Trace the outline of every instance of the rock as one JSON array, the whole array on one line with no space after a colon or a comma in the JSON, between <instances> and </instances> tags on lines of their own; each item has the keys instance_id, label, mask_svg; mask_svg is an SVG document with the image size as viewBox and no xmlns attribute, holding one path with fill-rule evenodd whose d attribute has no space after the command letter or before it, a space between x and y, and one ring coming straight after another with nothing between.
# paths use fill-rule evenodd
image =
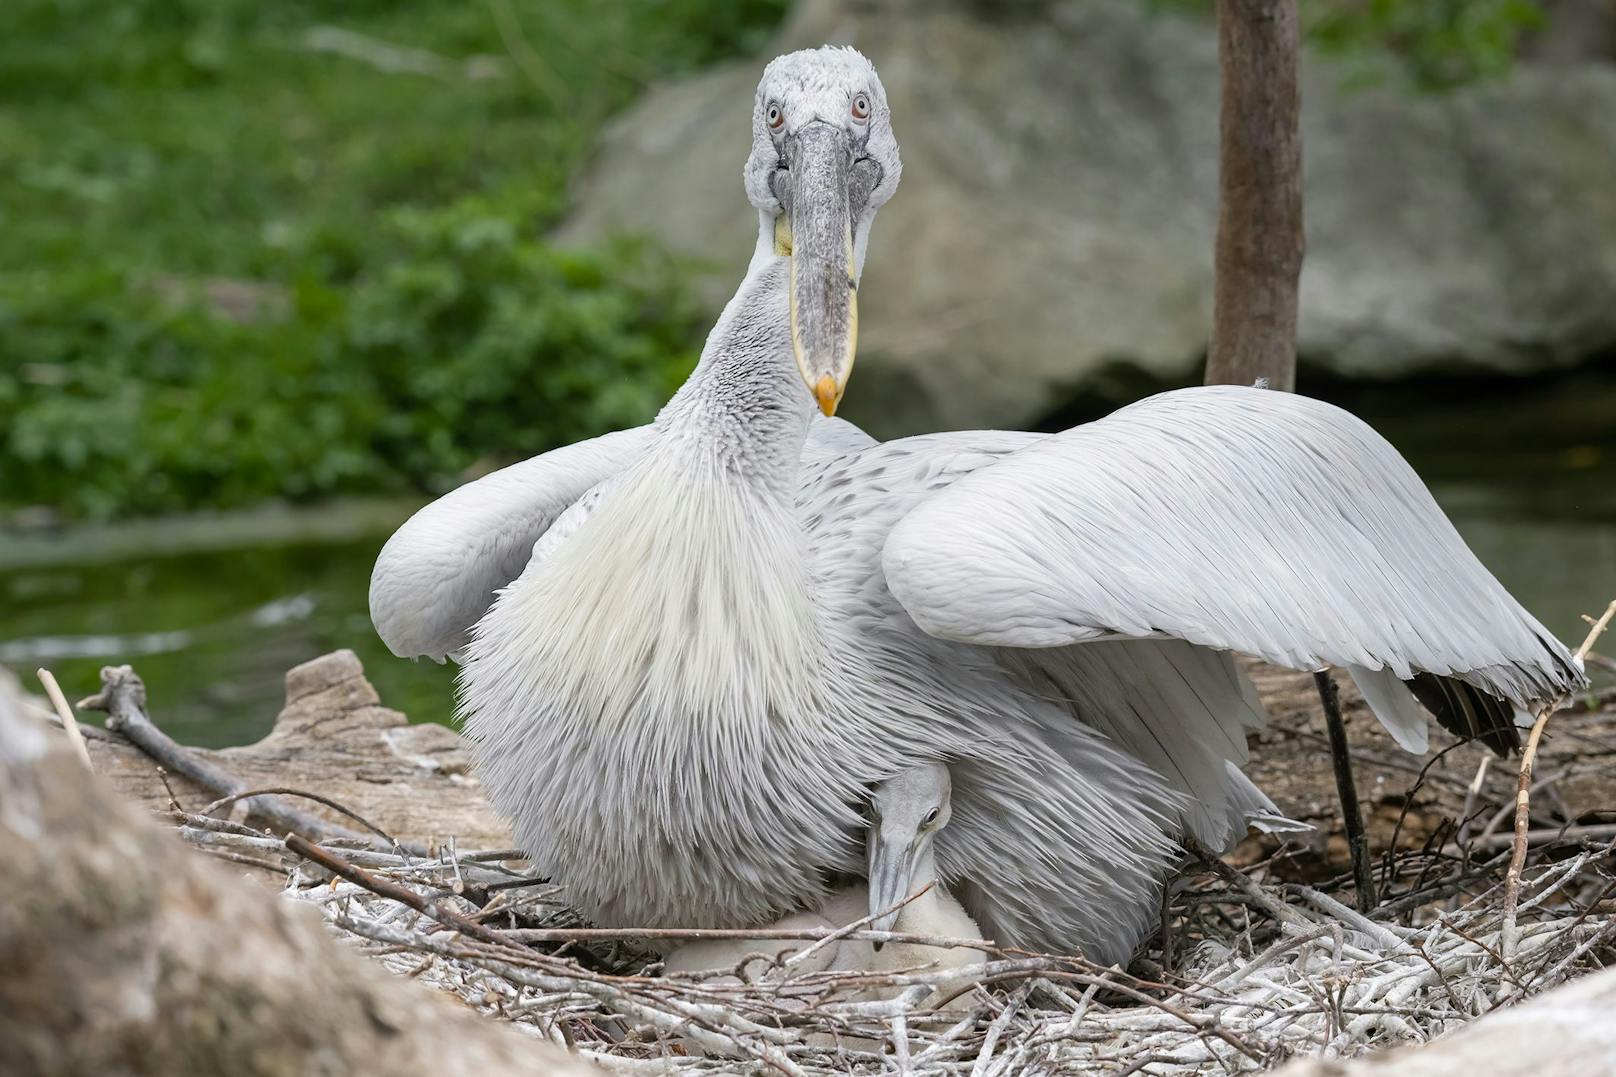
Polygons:
<instances>
[{"instance_id":1,"label":"rock","mask_svg":"<svg viewBox=\"0 0 1616 1077\"><path fill-rule=\"evenodd\" d=\"M584 1077L598 1070L504 1023L487 1021L366 960L328 935L311 908L279 899L235 877L240 872L194 853L98 777L87 776L62 737L23 717L7 696L0 699L0 857L6 865L7 894L0 915L0 1072L12 1077L76 1077L80 1075L293 1077L352 1073L477 1074Z\"/></svg>"},{"instance_id":2,"label":"rock","mask_svg":"<svg viewBox=\"0 0 1616 1077\"><path fill-rule=\"evenodd\" d=\"M1137 0L1060 0L988 16L982 4L806 0L782 32L773 52L830 41L854 43L875 59L889 94L906 165L902 188L877 221L861 297L860 362L846 413L886 436L942 427L1034 424L1082 395L1118 396L1152 383L1196 379L1210 325L1217 124L1216 39L1207 21L1147 11ZM1304 73L1304 143L1309 250L1302 283L1301 348L1304 359L1348 377L1385 379L1434 370L1527 372L1570 365L1616 347L1616 64L1595 61L1519 69L1507 80L1430 98L1393 90L1347 91L1330 65L1310 60ZM760 57L657 90L613 125L577 191L578 210L559 238L579 242L611 233L647 234L693 260L692 281L715 312L734 289L756 235L739 181Z\"/></svg>"}]
</instances>

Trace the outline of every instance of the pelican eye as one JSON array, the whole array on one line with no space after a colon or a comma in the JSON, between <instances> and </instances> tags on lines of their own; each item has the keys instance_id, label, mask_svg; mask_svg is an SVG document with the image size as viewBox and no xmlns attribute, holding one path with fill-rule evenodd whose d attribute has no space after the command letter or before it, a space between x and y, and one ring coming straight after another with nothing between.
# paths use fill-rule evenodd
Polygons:
<instances>
[{"instance_id":1,"label":"pelican eye","mask_svg":"<svg viewBox=\"0 0 1616 1077\"><path fill-rule=\"evenodd\" d=\"M854 95L851 105L851 113L854 119L860 122L866 121L870 113L870 103L867 94L861 92Z\"/></svg>"},{"instance_id":2,"label":"pelican eye","mask_svg":"<svg viewBox=\"0 0 1616 1077\"><path fill-rule=\"evenodd\" d=\"M784 124L784 116L783 112L777 104L771 104L768 108L766 114L766 120L768 127L772 130L777 130Z\"/></svg>"},{"instance_id":3,"label":"pelican eye","mask_svg":"<svg viewBox=\"0 0 1616 1077\"><path fill-rule=\"evenodd\" d=\"M929 826L935 823L939 814L939 808L933 807L926 815L923 820L923 825Z\"/></svg>"}]
</instances>

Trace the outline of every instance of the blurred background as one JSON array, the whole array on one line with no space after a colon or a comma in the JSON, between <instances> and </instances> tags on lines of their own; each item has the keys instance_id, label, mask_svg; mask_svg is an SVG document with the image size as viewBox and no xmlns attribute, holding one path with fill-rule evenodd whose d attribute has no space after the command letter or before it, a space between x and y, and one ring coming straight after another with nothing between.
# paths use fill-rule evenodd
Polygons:
<instances>
[{"instance_id":1,"label":"blurred background","mask_svg":"<svg viewBox=\"0 0 1616 1077\"><path fill-rule=\"evenodd\" d=\"M392 659L370 629L364 600L371 562L390 530L427 498L510 461L650 417L689 370L715 311L740 279L756 230L738 181L757 75L777 51L832 41L859 44L882 71L906 165L902 188L876 224L862 295L860 361L843 413L881 436L988 425L1059 429L1151 392L1198 381L1210 324L1217 146L1217 38L1200 0L253 0L11 0L0 7L0 664L25 680L50 665L73 697L90 691L100 664L133 661L149 685L154 716L180 741L213 746L255 740L274 720L285 668L339 646L357 650L386 702L423 721L449 719L453 670ZM1307 258L1303 274L1299 391L1341 403L1369 420L1411 459L1483 561L1563 640L1581 639L1579 616L1616 596L1616 9L1613 0L1303 0Z\"/></svg>"}]
</instances>

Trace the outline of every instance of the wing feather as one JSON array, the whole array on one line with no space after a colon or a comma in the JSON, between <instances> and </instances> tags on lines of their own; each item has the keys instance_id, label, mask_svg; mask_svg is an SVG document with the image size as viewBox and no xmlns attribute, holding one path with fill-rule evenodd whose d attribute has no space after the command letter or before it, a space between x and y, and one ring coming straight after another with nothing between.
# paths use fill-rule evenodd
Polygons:
<instances>
[{"instance_id":1,"label":"wing feather","mask_svg":"<svg viewBox=\"0 0 1616 1077\"><path fill-rule=\"evenodd\" d=\"M383 641L400 657L429 657L439 661L460 651L470 629L490 607L495 591L517 577L528 563L536 542L575 501L638 457L649 443L653 428L646 426L612 433L549 452L502 469L460 487L418 510L384 545L372 573L369 596L372 621Z\"/></svg>"},{"instance_id":2,"label":"wing feather","mask_svg":"<svg viewBox=\"0 0 1616 1077\"><path fill-rule=\"evenodd\" d=\"M1425 673L1462 682L1484 694L1525 708L1584 682L1566 648L1524 610L1475 558L1405 460L1367 425L1339 408L1293 394L1235 387L1209 387L1159 394L1098 421L1037 442L923 500L894 527L884 548L883 567L893 592L922 629L941 638L1004 647L1054 647L1106 638L1174 637L1213 648L1245 652L1290 668L1352 667L1380 701L1376 712L1413 745L1407 705L1376 672L1406 683ZM1471 713L1484 705L1475 694L1444 702L1438 712L1479 731L1491 718Z\"/></svg>"}]
</instances>

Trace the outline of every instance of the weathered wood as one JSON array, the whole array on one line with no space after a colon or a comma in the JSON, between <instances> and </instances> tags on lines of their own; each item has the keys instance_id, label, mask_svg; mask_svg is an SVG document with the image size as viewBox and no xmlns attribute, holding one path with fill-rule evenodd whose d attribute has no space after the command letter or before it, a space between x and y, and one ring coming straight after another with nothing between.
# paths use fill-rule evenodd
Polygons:
<instances>
[{"instance_id":1,"label":"weathered wood","mask_svg":"<svg viewBox=\"0 0 1616 1077\"><path fill-rule=\"evenodd\" d=\"M1302 168L1298 74L1299 38L1297 0L1219 0L1220 127L1219 208L1215 255L1214 316L1205 380L1209 384L1250 384L1263 377L1273 389L1294 390L1298 287L1305 243L1302 210Z\"/></svg>"},{"instance_id":2,"label":"weathered wood","mask_svg":"<svg viewBox=\"0 0 1616 1077\"><path fill-rule=\"evenodd\" d=\"M100 673L102 691L79 702L79 709L107 712L107 728L131 742L168 774L186 778L218 797L223 801L203 809L204 813L229 802L239 801L242 810L266 825L284 831L306 834L320 840L336 838L369 842L373 837L330 822L294 807L273 795L248 795L252 789L235 776L168 737L148 717L145 685L131 666L103 667ZM77 733L76 723L70 727Z\"/></svg>"},{"instance_id":3,"label":"weathered wood","mask_svg":"<svg viewBox=\"0 0 1616 1077\"><path fill-rule=\"evenodd\" d=\"M1310 1059L1296 1061L1276 1071L1274 1077L1465 1077L1474 1073L1491 1077L1580 1077L1616 1073L1616 1023L1610 1016L1616 1009L1616 968L1590 975L1520 1005L1494 1011L1454 1034L1420 1047L1394 1049L1347 1061Z\"/></svg>"},{"instance_id":4,"label":"weathered wood","mask_svg":"<svg viewBox=\"0 0 1616 1077\"><path fill-rule=\"evenodd\" d=\"M512 843L508 828L489 806L469 768L469 759L454 730L435 724L411 724L403 713L384 707L353 651L341 650L292 668L286 675L286 703L269 734L254 744L217 750L186 748L186 752L235 778L246 788L292 787L320 793L347 806L401 841L423 843L454 837L461 848L509 847ZM90 727L89 744L94 767L120 794L154 810L167 810L169 797L152 759L122 738ZM219 790L172 773L167 781L186 809L194 811L220 796ZM338 828L348 823L342 816L311 802L302 802L308 813ZM162 700L152 700L153 718L161 725Z\"/></svg>"},{"instance_id":5,"label":"weathered wood","mask_svg":"<svg viewBox=\"0 0 1616 1077\"><path fill-rule=\"evenodd\" d=\"M325 934L313 910L282 901L189 851L146 814L126 803L100 778L87 774L60 734L24 720L0 697L0 861L6 865L6 897L0 907L0 1072L12 1077L120 1074L174 1077L294 1077L359 1073L583 1074L590 1068L507 1027L479 1018L362 960Z\"/></svg>"}]
</instances>

